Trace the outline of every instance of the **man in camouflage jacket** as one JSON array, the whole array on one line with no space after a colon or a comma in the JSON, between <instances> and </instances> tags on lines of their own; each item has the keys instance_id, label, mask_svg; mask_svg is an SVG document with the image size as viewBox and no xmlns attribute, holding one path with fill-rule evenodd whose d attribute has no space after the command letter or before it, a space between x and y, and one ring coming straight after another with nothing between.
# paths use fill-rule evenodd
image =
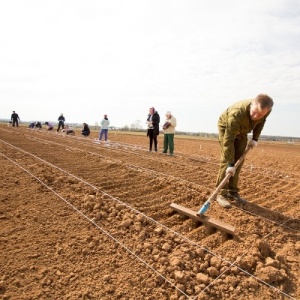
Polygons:
<instances>
[{"instance_id":1,"label":"man in camouflage jacket","mask_svg":"<svg viewBox=\"0 0 300 300\"><path fill-rule=\"evenodd\" d=\"M243 154L247 146L247 134L252 131L252 139L248 144L249 147L255 147L267 118L271 112L274 102L268 95L260 94L254 99L241 101L234 104L222 113L218 120L219 140L221 151L221 156L219 172L217 177L216 186L219 186L222 181L228 173L232 173L229 181L222 189L216 200L222 207L229 207L231 206L227 199L232 199L243 204L247 203L247 200L241 198L238 192L239 192L238 183L239 175L243 162L236 168L234 165Z\"/></svg>"}]
</instances>

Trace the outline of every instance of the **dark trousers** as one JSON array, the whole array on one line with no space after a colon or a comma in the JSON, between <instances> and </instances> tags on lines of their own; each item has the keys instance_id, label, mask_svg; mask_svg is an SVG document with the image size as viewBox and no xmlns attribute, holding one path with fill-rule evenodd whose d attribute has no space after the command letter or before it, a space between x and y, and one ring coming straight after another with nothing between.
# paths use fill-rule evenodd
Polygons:
<instances>
[{"instance_id":1,"label":"dark trousers","mask_svg":"<svg viewBox=\"0 0 300 300\"><path fill-rule=\"evenodd\" d=\"M13 119L13 120L12 126L15 127L15 124L17 128L18 126L18 120L16 119L17 120Z\"/></svg>"},{"instance_id":2,"label":"dark trousers","mask_svg":"<svg viewBox=\"0 0 300 300\"><path fill-rule=\"evenodd\" d=\"M64 129L64 122L60 121L59 120L57 132L61 129L60 128Z\"/></svg>"},{"instance_id":3,"label":"dark trousers","mask_svg":"<svg viewBox=\"0 0 300 300\"><path fill-rule=\"evenodd\" d=\"M87 138L89 136L90 132L83 130L82 131L82 135L86 136ZM74 131L73 134L75 135ZM67 133L68 135L68 132Z\"/></svg>"},{"instance_id":4,"label":"dark trousers","mask_svg":"<svg viewBox=\"0 0 300 300\"><path fill-rule=\"evenodd\" d=\"M154 148L156 152L157 150L157 143L158 145L157 138L157 134L156 134L154 129L150 129L148 130L149 142L149 150L152 151L153 141L154 143Z\"/></svg>"}]
</instances>

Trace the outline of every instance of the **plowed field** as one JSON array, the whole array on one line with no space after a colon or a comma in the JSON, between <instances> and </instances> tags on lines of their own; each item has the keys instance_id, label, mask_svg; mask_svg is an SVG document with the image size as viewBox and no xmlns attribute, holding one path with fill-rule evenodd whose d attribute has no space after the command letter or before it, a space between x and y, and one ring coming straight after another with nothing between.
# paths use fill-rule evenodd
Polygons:
<instances>
[{"instance_id":1,"label":"plowed field","mask_svg":"<svg viewBox=\"0 0 300 300\"><path fill-rule=\"evenodd\" d=\"M218 169L219 147L217 140L210 140L175 136L175 155L171 157L162 153L148 152L148 138L144 135L109 132L109 143L96 144L94 139L98 133L94 131L89 139L82 137L78 131L75 136L65 136L44 130L32 130L22 127L14 128L1 125L0 130L0 161L1 165L0 218L0 299L156 299L300 299L300 145L280 142L259 142L259 146L249 152L240 176L241 195L250 202L242 206L234 204L228 209L221 208L216 202L212 204L206 215L236 227L234 237L182 216L172 210L170 204L175 203L196 211L200 208L213 192ZM162 146L162 134L158 145Z\"/></svg>"}]
</instances>

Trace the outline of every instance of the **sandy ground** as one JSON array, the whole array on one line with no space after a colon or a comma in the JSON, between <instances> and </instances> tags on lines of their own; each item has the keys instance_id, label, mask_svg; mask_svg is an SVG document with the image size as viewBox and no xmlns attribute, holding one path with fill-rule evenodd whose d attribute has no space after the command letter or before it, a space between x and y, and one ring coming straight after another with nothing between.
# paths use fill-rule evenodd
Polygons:
<instances>
[{"instance_id":1,"label":"sandy ground","mask_svg":"<svg viewBox=\"0 0 300 300\"><path fill-rule=\"evenodd\" d=\"M0 125L1 194L0 199L0 299L160 299L300 299L300 221L300 145L280 142L259 142L259 146L248 153L241 175L240 186L242 196L249 200L249 204L239 206L233 203L231 209L223 209L213 202L206 215L236 227L234 237L180 215L169 207L172 202L197 211L213 192L218 167L219 149L217 141L175 137L175 157L147 151L148 140L145 135L139 135L109 132L109 143L95 144L96 131L90 138L75 136L65 136L44 130L31 130L23 127L15 128ZM158 142L161 148L162 134Z\"/></svg>"}]
</instances>

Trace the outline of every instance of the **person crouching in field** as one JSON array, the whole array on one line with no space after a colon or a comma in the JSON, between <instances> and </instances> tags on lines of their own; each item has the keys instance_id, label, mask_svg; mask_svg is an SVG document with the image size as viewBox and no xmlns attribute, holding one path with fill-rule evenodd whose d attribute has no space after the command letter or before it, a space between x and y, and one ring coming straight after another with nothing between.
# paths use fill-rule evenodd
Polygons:
<instances>
[{"instance_id":1,"label":"person crouching in field","mask_svg":"<svg viewBox=\"0 0 300 300\"><path fill-rule=\"evenodd\" d=\"M37 121L34 127L36 128L34 129L42 129L42 125L40 121Z\"/></svg>"},{"instance_id":2,"label":"person crouching in field","mask_svg":"<svg viewBox=\"0 0 300 300\"><path fill-rule=\"evenodd\" d=\"M46 127L47 125L47 130L51 131L52 129L53 131L53 127L54 128L52 123L48 122L45 122Z\"/></svg>"},{"instance_id":3,"label":"person crouching in field","mask_svg":"<svg viewBox=\"0 0 300 300\"><path fill-rule=\"evenodd\" d=\"M62 133L68 135L75 135L74 128L73 130L73 126L67 125L66 124L63 130L62 128Z\"/></svg>"},{"instance_id":4,"label":"person crouching in field","mask_svg":"<svg viewBox=\"0 0 300 300\"><path fill-rule=\"evenodd\" d=\"M86 137L88 137L90 134L90 129L88 124L87 123L83 123L83 128L81 133Z\"/></svg>"}]
</instances>

